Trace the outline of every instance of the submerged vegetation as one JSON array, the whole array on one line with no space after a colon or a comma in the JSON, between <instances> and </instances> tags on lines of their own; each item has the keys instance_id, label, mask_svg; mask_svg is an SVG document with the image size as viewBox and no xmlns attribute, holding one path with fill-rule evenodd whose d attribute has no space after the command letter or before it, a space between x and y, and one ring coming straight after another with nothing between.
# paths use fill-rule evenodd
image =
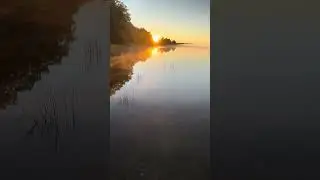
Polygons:
<instances>
[{"instance_id":1,"label":"submerged vegetation","mask_svg":"<svg viewBox=\"0 0 320 180\"><path fill-rule=\"evenodd\" d=\"M111 16L110 23L111 27L110 32L110 38L111 44L124 44L147 45L163 45L176 44L176 41L164 37L155 42L151 33L151 32L147 31L146 29L137 27L132 24L130 15L128 11L127 7L124 3L119 0L111 0Z\"/></svg>"}]
</instances>

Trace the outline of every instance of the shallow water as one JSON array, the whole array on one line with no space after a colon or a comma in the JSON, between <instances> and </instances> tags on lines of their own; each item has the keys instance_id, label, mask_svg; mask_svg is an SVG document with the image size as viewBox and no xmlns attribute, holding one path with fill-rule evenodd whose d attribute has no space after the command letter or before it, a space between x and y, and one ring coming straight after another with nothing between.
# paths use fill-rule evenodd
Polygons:
<instances>
[{"instance_id":1,"label":"shallow water","mask_svg":"<svg viewBox=\"0 0 320 180\"><path fill-rule=\"evenodd\" d=\"M159 48L135 48L127 50L123 53L111 58L110 67L111 75L110 86L111 90L110 105L111 118L110 123L110 153L112 168L112 179L208 179L209 167L210 102L210 48L202 47L182 45L183 46L171 46Z\"/></svg>"},{"instance_id":2,"label":"shallow water","mask_svg":"<svg viewBox=\"0 0 320 180\"><path fill-rule=\"evenodd\" d=\"M7 47L1 49L0 103L1 107L0 112L0 160L1 170L8 169L13 170L22 169L34 170L41 174L46 169L56 172L46 174L52 178L57 174L57 169L73 168L64 173L71 172L77 168L77 175L82 173L79 169L93 169L100 170L106 168L107 161L108 137L108 107L107 64L108 57L106 53L108 36L107 23L107 9L102 0L82 0L60 1L46 0L44 4L35 1L30 4L19 4L17 0L6 3L1 6L0 21L6 24L0 33L2 40L0 47Z\"/></svg>"}]
</instances>

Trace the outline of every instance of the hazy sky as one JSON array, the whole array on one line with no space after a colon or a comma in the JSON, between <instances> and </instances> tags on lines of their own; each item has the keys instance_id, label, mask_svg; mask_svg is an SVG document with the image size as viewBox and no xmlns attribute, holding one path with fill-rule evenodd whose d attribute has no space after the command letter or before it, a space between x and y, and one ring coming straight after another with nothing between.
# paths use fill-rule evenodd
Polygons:
<instances>
[{"instance_id":1,"label":"hazy sky","mask_svg":"<svg viewBox=\"0 0 320 180\"><path fill-rule=\"evenodd\" d=\"M210 42L210 0L122 0L127 6L131 15L132 20L133 24L139 27L143 27L149 31L153 34L157 34L163 36L174 39L178 42L187 42L204 45L208 45Z\"/></svg>"}]
</instances>

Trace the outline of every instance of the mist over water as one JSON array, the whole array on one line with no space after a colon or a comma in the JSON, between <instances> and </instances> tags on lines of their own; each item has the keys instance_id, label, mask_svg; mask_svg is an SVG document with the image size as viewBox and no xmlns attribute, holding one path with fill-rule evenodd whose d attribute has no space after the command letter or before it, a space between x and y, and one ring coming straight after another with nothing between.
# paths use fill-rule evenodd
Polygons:
<instances>
[{"instance_id":1,"label":"mist over water","mask_svg":"<svg viewBox=\"0 0 320 180\"><path fill-rule=\"evenodd\" d=\"M110 131L111 149L110 153L111 161L111 178L116 179L126 178L137 179L141 178L146 179L208 179L209 173L210 95L210 55L209 48L200 48L189 46L169 46L157 48L145 48L128 51L120 55L112 57L110 62L111 80L110 88L112 92L110 98L111 108Z\"/></svg>"}]
</instances>

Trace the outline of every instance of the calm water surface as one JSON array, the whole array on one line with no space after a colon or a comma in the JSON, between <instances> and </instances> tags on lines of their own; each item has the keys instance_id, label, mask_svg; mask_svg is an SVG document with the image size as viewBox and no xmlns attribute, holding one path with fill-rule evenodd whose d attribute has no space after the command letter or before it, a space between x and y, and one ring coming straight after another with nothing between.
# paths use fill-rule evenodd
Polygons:
<instances>
[{"instance_id":1,"label":"calm water surface","mask_svg":"<svg viewBox=\"0 0 320 180\"><path fill-rule=\"evenodd\" d=\"M37 0L26 4L16 1L12 1L2 4L0 10L0 21L3 26L0 31L1 40L0 95L0 159L1 171L12 172L11 177L15 174L10 170L24 169L36 171L38 176L42 173L46 173L51 178L56 179L55 174L60 179L70 173L80 174L91 169L97 170L96 175L105 171L107 161L108 139L108 108L107 64L106 46L108 33L107 26L107 8L101 0L72 0L67 2L60 0L55 1L46 0L41 3ZM59 169L65 170L72 167L62 176L58 176ZM43 170L50 170L50 174Z\"/></svg>"},{"instance_id":2,"label":"calm water surface","mask_svg":"<svg viewBox=\"0 0 320 180\"><path fill-rule=\"evenodd\" d=\"M205 47L189 46L170 46L158 48L132 48L113 56L110 63L111 79L110 83L111 93L110 102L111 109L110 130L112 175L113 179L208 179L209 167L210 99L210 49Z\"/></svg>"},{"instance_id":3,"label":"calm water surface","mask_svg":"<svg viewBox=\"0 0 320 180\"><path fill-rule=\"evenodd\" d=\"M265 180L320 179L319 169L320 135L320 100L320 70L320 56L319 52L320 46L320 27L318 22L319 12L316 8L318 4L312 1L303 4L299 1L256 1L250 0L246 2L234 1L230 3L219 1L219 4L213 5L213 12L217 12L213 16L214 47L212 47L216 56L212 62L213 93L211 102L215 110L211 115L212 168L214 168L213 179L220 180L254 179Z\"/></svg>"}]
</instances>

